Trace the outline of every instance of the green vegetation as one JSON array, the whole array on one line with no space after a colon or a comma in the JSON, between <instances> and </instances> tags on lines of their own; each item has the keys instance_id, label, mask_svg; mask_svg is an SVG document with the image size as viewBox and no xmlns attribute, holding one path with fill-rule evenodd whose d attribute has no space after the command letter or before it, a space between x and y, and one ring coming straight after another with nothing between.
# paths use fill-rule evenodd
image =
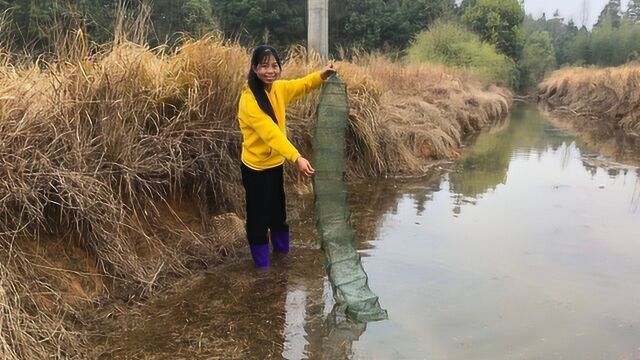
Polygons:
<instances>
[{"instance_id":1,"label":"green vegetation","mask_svg":"<svg viewBox=\"0 0 640 360\"><path fill-rule=\"evenodd\" d=\"M516 87L520 85L520 75L518 69L528 76L532 71L521 68L530 64L517 65L522 53L524 44L524 31L522 27L524 16L524 10L522 4L517 0L464 0L458 9L459 21L438 21L427 30L421 32L417 35L408 51L408 58L412 61L429 61L451 66L470 69L485 81ZM531 46L527 51L532 52Z\"/></svg>"},{"instance_id":2,"label":"green vegetation","mask_svg":"<svg viewBox=\"0 0 640 360\"><path fill-rule=\"evenodd\" d=\"M535 86L549 72L556 68L556 61L555 52L548 32L544 31L537 31L529 36L526 41L523 51L521 60L519 64L522 87L527 88Z\"/></svg>"},{"instance_id":3,"label":"green vegetation","mask_svg":"<svg viewBox=\"0 0 640 360\"><path fill-rule=\"evenodd\" d=\"M454 0L345 0L329 2L330 51L336 56L350 55L353 50L379 51L398 58L407 55L411 61L429 61L474 70L483 80L523 88L532 87L558 66L579 65L616 66L640 59L640 0L629 0L624 9L620 0L610 0L603 8L594 29L577 26L573 20L565 21L557 11L549 19L544 15L538 19L525 15L522 0L464 0L459 3ZM220 32L223 38L237 40L241 45L250 47L266 41L283 50L306 42L307 1L213 0L0 0L0 29L3 35L0 44L12 53L39 54L49 52L72 31L82 28L84 37L98 44L109 42L114 38L116 19L119 15L131 24L143 17L148 27L138 29L138 38L152 46L167 44L171 47L178 46L182 33L196 37L209 32Z\"/></svg>"},{"instance_id":4,"label":"green vegetation","mask_svg":"<svg viewBox=\"0 0 640 360\"><path fill-rule=\"evenodd\" d=\"M516 74L514 62L505 55L499 53L493 45L481 41L480 37L458 24L447 22L438 22L429 30L418 34L414 42L408 51L408 58L414 62L432 62L449 66L467 68L479 75L482 79L508 85L514 85L516 80Z\"/></svg>"},{"instance_id":5,"label":"green vegetation","mask_svg":"<svg viewBox=\"0 0 640 360\"><path fill-rule=\"evenodd\" d=\"M330 1L330 6L341 7L345 14L341 19L339 18L329 26L334 29L344 29L344 31L336 31L332 37L332 43L347 47L357 46L367 49L404 49L415 34L433 23L435 19L452 15L455 5L453 0L394 0L390 1L374 0L350 0L341 5L332 5L338 1Z\"/></svg>"},{"instance_id":6,"label":"green vegetation","mask_svg":"<svg viewBox=\"0 0 640 360\"><path fill-rule=\"evenodd\" d=\"M208 0L179 0L163 1L155 0L151 9L151 20L154 24L155 33L151 40L156 40L160 43L164 43L176 33L183 32L198 36L217 29L214 19L211 6Z\"/></svg>"},{"instance_id":7,"label":"green vegetation","mask_svg":"<svg viewBox=\"0 0 640 360\"><path fill-rule=\"evenodd\" d=\"M65 51L54 51L47 61L34 61L31 55L17 65L0 61L0 157L4 162L0 190L0 359L95 359L112 354L113 346L96 354L88 342L96 332L97 308L114 301L145 299L180 277L222 260L226 254L234 254L234 244L247 246L242 231L242 193L238 162L241 137L236 122L237 99L245 82L249 49L213 36L184 42L175 49L154 48L122 39L94 50L85 37L78 36L63 44ZM336 67L347 86L350 106L346 137L347 176L365 178L402 173L419 174L432 160L457 158L464 136L505 116L509 112L511 95L505 89L483 86L463 72L426 64L407 66L376 54L349 61L336 61ZM310 154L318 95L311 95L289 107L290 137L301 152ZM286 77L298 77L322 66L318 59L308 63L306 53L298 48L285 61ZM124 28L123 34L135 34L135 29ZM70 55L55 60L57 53ZM10 59L21 55L8 53Z\"/></svg>"},{"instance_id":8,"label":"green vegetation","mask_svg":"<svg viewBox=\"0 0 640 360\"><path fill-rule=\"evenodd\" d=\"M640 59L640 0L630 0L625 11L623 11L619 0L610 0L605 6L600 15L597 22L591 31L584 26L578 28L573 20L565 21L557 11L551 19L547 19L544 15L537 20L528 15L523 23L528 37L535 33L540 31L548 33L553 46L558 66L579 65L617 66Z\"/></svg>"},{"instance_id":9,"label":"green vegetation","mask_svg":"<svg viewBox=\"0 0 640 360\"><path fill-rule=\"evenodd\" d=\"M455 0L347 0L347 1L329 1L330 42L332 49L358 47L368 50L383 49L401 50L405 48L414 34L425 28L437 18L452 15L455 7ZM248 45L263 41L267 33L269 42L279 47L286 47L293 43L304 43L306 39L306 1L294 1L228 0L212 0L215 15L219 20L226 36L240 39L242 43Z\"/></svg>"},{"instance_id":10,"label":"green vegetation","mask_svg":"<svg viewBox=\"0 0 640 360\"><path fill-rule=\"evenodd\" d=\"M473 31L481 36L482 40L495 45L499 51L515 60L519 58L520 53L524 39L522 25L524 18L524 12L522 4L517 0L476 0L465 9L461 20Z\"/></svg>"},{"instance_id":11,"label":"green vegetation","mask_svg":"<svg viewBox=\"0 0 640 360\"><path fill-rule=\"evenodd\" d=\"M268 42L279 48L304 42L306 38L306 1L274 1L252 0L212 0L213 11L220 24L225 36L229 38L238 39L241 43L249 45L264 42Z\"/></svg>"},{"instance_id":12,"label":"green vegetation","mask_svg":"<svg viewBox=\"0 0 640 360\"><path fill-rule=\"evenodd\" d=\"M294 44L303 44L306 40L307 1L219 0L124 0L120 1L106 0L0 0L0 12L7 12L11 25L2 27L3 38L12 38L14 46L18 49L28 48L39 52L51 50L55 35L66 30L82 27L89 38L98 43L108 42L113 37L115 19L121 9L136 16L144 5L148 7L151 27L147 33L147 40L152 45L168 43L173 44L177 34L185 33L196 36L215 30L221 30L226 38L237 39L243 45L252 46L261 42L268 42L282 49ZM390 50L403 50L415 34L430 25L436 18L452 16L455 10L455 0L347 0L349 1L330 1L330 22L332 51L342 48L358 47L368 51L379 49Z\"/></svg>"},{"instance_id":13,"label":"green vegetation","mask_svg":"<svg viewBox=\"0 0 640 360\"><path fill-rule=\"evenodd\" d=\"M147 15L153 26L148 33L147 39L151 45L163 44L179 33L188 33L196 36L217 29L209 0L154 0L151 7L144 1L121 2L108 0L72 0L68 1L46 0L0 0L0 12L5 13L5 23L1 28L5 44L8 38L16 49L29 49L36 52L51 51L62 34L80 28L94 41L98 43L108 42L113 38L114 28L118 14L125 18L134 18Z\"/></svg>"}]
</instances>

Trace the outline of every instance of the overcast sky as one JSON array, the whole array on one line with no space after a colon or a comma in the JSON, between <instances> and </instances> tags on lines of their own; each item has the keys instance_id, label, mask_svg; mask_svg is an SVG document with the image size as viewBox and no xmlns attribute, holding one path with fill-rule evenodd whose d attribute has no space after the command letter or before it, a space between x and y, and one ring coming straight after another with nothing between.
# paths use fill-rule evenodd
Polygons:
<instances>
[{"instance_id":1,"label":"overcast sky","mask_svg":"<svg viewBox=\"0 0 640 360\"><path fill-rule=\"evenodd\" d=\"M587 3L585 15L586 19L585 25L590 28L596 22L598 17L608 0L524 0L526 14L532 14L536 18L540 17L545 11L547 18L551 18L557 8L561 15L567 21L572 18L577 25L581 26L583 22L583 3ZM625 10L628 0L622 0L622 9Z\"/></svg>"}]
</instances>

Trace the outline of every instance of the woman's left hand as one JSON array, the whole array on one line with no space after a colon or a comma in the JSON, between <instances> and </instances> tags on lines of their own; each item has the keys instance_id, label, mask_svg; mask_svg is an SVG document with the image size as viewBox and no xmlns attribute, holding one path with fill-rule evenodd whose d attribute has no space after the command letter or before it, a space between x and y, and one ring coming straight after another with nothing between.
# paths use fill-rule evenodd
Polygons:
<instances>
[{"instance_id":1,"label":"woman's left hand","mask_svg":"<svg viewBox=\"0 0 640 360\"><path fill-rule=\"evenodd\" d=\"M335 73L336 73L336 71L333 65L334 64L330 62L329 64L324 67L321 71L321 78L324 80L328 79L328 77Z\"/></svg>"},{"instance_id":2,"label":"woman's left hand","mask_svg":"<svg viewBox=\"0 0 640 360\"><path fill-rule=\"evenodd\" d=\"M300 156L296 159L295 163L297 167L300 172L308 177L312 176L313 175L315 171L308 160L301 156Z\"/></svg>"}]
</instances>

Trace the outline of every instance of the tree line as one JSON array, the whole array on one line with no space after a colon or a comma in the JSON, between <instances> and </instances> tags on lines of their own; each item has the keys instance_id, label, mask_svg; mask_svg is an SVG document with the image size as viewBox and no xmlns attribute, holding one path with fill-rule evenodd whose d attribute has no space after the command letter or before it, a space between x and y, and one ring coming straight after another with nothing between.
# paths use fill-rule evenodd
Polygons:
<instances>
[{"instance_id":1,"label":"tree line","mask_svg":"<svg viewBox=\"0 0 640 360\"><path fill-rule=\"evenodd\" d=\"M626 9L622 9L620 0L610 0L603 8L593 28L589 29L584 25L578 27L572 19L566 20L557 10L549 19L545 14L536 19L529 15L524 19L524 26L526 33L525 49L529 49L529 54L523 54L523 59L527 58L529 82L536 82L540 80L544 73L556 68L566 66L584 66L588 65L603 66L617 66L631 62L638 62L640 58L640 0L629 0Z\"/></svg>"},{"instance_id":2,"label":"tree line","mask_svg":"<svg viewBox=\"0 0 640 360\"><path fill-rule=\"evenodd\" d=\"M68 29L82 28L88 38L98 43L106 42L113 38L114 26L117 18L137 16L146 3L150 27L146 40L150 45L171 44L183 34L196 36L213 31L222 32L226 38L236 40L249 47L265 41L283 50L293 44L306 44L307 0L152 0L129 0L125 2L109 0L0 0L0 8L6 21L0 21L1 33L18 49L28 49L30 53L45 52L55 47L57 35ZM478 40L473 40L475 47L483 41L491 45L483 46L483 52L499 52L516 61L521 53L523 12L520 0L464 0L459 4L454 0L331 0L329 4L330 51L337 54L352 50L377 51L404 56L414 44L418 35L433 26L437 20L460 23L478 35ZM469 66L467 59L462 59L457 66Z\"/></svg>"},{"instance_id":3,"label":"tree line","mask_svg":"<svg viewBox=\"0 0 640 360\"><path fill-rule=\"evenodd\" d=\"M373 0L331 0L329 4L330 51L336 54L342 49L361 49L367 51L381 51L408 57L416 61L429 61L476 70L490 80L516 87L534 86L549 71L564 65L617 65L640 59L640 0L630 0L624 12L619 0L610 0L603 9L596 24L591 30L584 26L579 27L571 20L565 21L557 11L550 19L545 15L537 19L525 14L522 0ZM88 38L101 44L112 39L117 18L133 18L143 12L148 15L147 41L150 45L173 44L183 33L195 36L216 31L247 46L267 42L283 50L294 44L306 44L307 0L0 0L0 45L20 50L27 49L32 53L45 52L54 47L57 35L69 29L82 28Z\"/></svg>"},{"instance_id":4,"label":"tree line","mask_svg":"<svg viewBox=\"0 0 640 360\"><path fill-rule=\"evenodd\" d=\"M83 0L0 0L0 30L6 43L8 38L15 49L26 49L36 52L49 51L54 45L58 34L81 28L91 40L100 43L112 40L116 21L119 15L125 18L140 16L142 12L147 15L151 28L148 32L148 39L153 45L167 42L178 33L190 33L196 35L218 29L209 0L156 0L152 2L141 1Z\"/></svg>"},{"instance_id":5,"label":"tree line","mask_svg":"<svg viewBox=\"0 0 640 360\"><path fill-rule=\"evenodd\" d=\"M306 43L307 0L129 0L124 3L112 0L0 0L0 11L5 15L1 30L4 38L10 37L14 45L21 48L28 47L34 50L45 50L52 46L56 29L81 25L91 39L97 42L107 41L111 38L116 18L123 9L133 14L143 4L148 4L151 29L148 34L148 41L152 44L162 44L170 42L180 34L200 35L213 30L221 30L227 38L235 39L248 46L267 41L276 46L283 47ZM437 18L452 15L456 9L455 0L344 0L330 2L330 41L332 49L357 47L367 50L381 49L396 50L406 48L415 33L427 27Z\"/></svg>"}]
</instances>

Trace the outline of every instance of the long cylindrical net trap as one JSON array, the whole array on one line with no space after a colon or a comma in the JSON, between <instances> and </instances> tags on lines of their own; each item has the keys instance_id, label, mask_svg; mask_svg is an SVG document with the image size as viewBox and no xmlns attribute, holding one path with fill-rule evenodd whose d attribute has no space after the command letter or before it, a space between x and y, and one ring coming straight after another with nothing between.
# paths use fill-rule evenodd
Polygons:
<instances>
[{"instance_id":1,"label":"long cylindrical net trap","mask_svg":"<svg viewBox=\"0 0 640 360\"><path fill-rule=\"evenodd\" d=\"M350 220L347 193L344 180L346 161L345 133L348 121L349 107L345 84L336 75L332 75L325 83L322 89L318 106L313 148L313 165L316 171L313 180L315 198L316 226L320 236L321 246L324 251L326 268L336 302L346 305L346 314L357 321L374 321L388 318L386 310L382 309L376 296L369 288L367 275L362 266L360 258L354 245L354 235Z\"/></svg>"}]
</instances>

